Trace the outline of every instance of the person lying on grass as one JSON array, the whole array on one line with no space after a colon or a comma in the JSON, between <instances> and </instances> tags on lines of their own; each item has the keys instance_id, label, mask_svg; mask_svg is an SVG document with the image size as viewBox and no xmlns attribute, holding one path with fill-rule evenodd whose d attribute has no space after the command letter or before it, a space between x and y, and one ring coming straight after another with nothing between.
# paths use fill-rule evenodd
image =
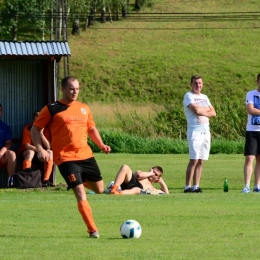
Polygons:
<instances>
[{"instance_id":1,"label":"person lying on grass","mask_svg":"<svg viewBox=\"0 0 260 260\"><path fill-rule=\"evenodd\" d=\"M133 194L169 194L167 186L163 180L162 175L164 170L159 166L155 166L151 168L149 172L144 172L137 170L134 174L129 166L124 164L121 167L115 179L114 184L109 194L116 194L114 195L124 194L128 195ZM156 189L152 184L155 183L160 183L160 189ZM119 188L121 185L121 191Z\"/></svg>"}]
</instances>

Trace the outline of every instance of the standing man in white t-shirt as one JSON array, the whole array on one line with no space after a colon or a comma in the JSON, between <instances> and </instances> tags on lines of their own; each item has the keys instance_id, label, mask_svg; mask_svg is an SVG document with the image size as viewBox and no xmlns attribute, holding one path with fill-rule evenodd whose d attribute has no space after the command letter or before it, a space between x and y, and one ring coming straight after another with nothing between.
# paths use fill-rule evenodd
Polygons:
<instances>
[{"instance_id":1,"label":"standing man in white t-shirt","mask_svg":"<svg viewBox=\"0 0 260 260\"><path fill-rule=\"evenodd\" d=\"M257 76L257 85L258 85L257 89L248 92L246 96L246 109L248 114L248 118L246 128L246 136L244 153L245 157L244 170L244 179L245 185L242 191L244 193L250 193L250 182L253 169L253 162L256 157L256 162L254 172L255 176L254 185L255 185L253 191L256 192L260 192L260 72Z\"/></svg>"},{"instance_id":2,"label":"standing man in white t-shirt","mask_svg":"<svg viewBox=\"0 0 260 260\"><path fill-rule=\"evenodd\" d=\"M193 75L190 82L191 90L184 95L183 105L187 121L187 138L189 146L189 154L190 160L187 167L186 172L186 185L183 193L192 192L202 192L200 186L200 181L202 170L204 160L208 160L210 149L210 144L211 138L209 126L209 117L215 117L216 113L214 108L211 104L207 96L201 93L203 86L203 81L201 76ZM192 180L193 182L193 186L191 186Z\"/></svg>"}]
</instances>

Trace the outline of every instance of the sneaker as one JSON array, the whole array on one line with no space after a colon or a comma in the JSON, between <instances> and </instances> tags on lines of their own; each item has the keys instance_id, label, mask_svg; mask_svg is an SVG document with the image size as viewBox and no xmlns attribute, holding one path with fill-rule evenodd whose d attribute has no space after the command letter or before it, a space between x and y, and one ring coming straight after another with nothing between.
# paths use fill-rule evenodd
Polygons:
<instances>
[{"instance_id":1,"label":"sneaker","mask_svg":"<svg viewBox=\"0 0 260 260\"><path fill-rule=\"evenodd\" d=\"M152 193L152 192L149 188L145 190L143 189L140 190L140 195L151 195Z\"/></svg>"},{"instance_id":2,"label":"sneaker","mask_svg":"<svg viewBox=\"0 0 260 260\"><path fill-rule=\"evenodd\" d=\"M194 193L202 193L202 189L199 187L198 187L190 192Z\"/></svg>"},{"instance_id":3,"label":"sneaker","mask_svg":"<svg viewBox=\"0 0 260 260\"><path fill-rule=\"evenodd\" d=\"M14 176L13 174L12 176L8 178L7 188L14 188L15 187L15 183Z\"/></svg>"},{"instance_id":4,"label":"sneaker","mask_svg":"<svg viewBox=\"0 0 260 260\"><path fill-rule=\"evenodd\" d=\"M55 187L55 185L48 180L47 181L43 181L42 183L42 187Z\"/></svg>"},{"instance_id":5,"label":"sneaker","mask_svg":"<svg viewBox=\"0 0 260 260\"><path fill-rule=\"evenodd\" d=\"M100 236L98 231L93 231L95 232L90 232L89 237L90 238L94 238L98 239Z\"/></svg>"},{"instance_id":6,"label":"sneaker","mask_svg":"<svg viewBox=\"0 0 260 260\"><path fill-rule=\"evenodd\" d=\"M240 192L245 193L249 193L250 192L250 188L246 187L244 187L244 189Z\"/></svg>"},{"instance_id":7,"label":"sneaker","mask_svg":"<svg viewBox=\"0 0 260 260\"><path fill-rule=\"evenodd\" d=\"M260 189L259 188L255 188L254 187L253 192L260 192Z\"/></svg>"},{"instance_id":8,"label":"sneaker","mask_svg":"<svg viewBox=\"0 0 260 260\"><path fill-rule=\"evenodd\" d=\"M107 186L107 190L112 189L113 185L114 185L114 181L111 181Z\"/></svg>"},{"instance_id":9,"label":"sneaker","mask_svg":"<svg viewBox=\"0 0 260 260\"><path fill-rule=\"evenodd\" d=\"M184 193L188 193L192 192L191 187L190 187L186 189L184 189Z\"/></svg>"}]
</instances>

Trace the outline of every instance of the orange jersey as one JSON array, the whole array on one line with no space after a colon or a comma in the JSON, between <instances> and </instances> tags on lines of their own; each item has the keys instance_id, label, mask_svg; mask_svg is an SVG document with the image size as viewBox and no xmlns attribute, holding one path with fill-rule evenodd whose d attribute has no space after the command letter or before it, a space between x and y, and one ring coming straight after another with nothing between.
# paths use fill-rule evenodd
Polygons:
<instances>
[{"instance_id":1,"label":"orange jersey","mask_svg":"<svg viewBox=\"0 0 260 260\"><path fill-rule=\"evenodd\" d=\"M44 107L40 113L33 125L41 129L47 126L49 127L51 133L52 141L51 140L53 154L54 158L54 162L58 165L62 163L67 161L84 160L90 158L94 156L92 150L88 144L88 130L95 127L95 123L93 119L92 114L89 108L86 104L76 101L69 104L65 104L60 100Z\"/></svg>"},{"instance_id":2,"label":"orange jersey","mask_svg":"<svg viewBox=\"0 0 260 260\"><path fill-rule=\"evenodd\" d=\"M21 151L25 150L25 144L27 144L27 143L31 145L34 145L32 141L30 131L33 124L31 123L32 124L27 124L23 129L23 135L21 148L18 150ZM50 142L50 132L48 128L45 128L43 132L44 135L49 142Z\"/></svg>"}]
</instances>

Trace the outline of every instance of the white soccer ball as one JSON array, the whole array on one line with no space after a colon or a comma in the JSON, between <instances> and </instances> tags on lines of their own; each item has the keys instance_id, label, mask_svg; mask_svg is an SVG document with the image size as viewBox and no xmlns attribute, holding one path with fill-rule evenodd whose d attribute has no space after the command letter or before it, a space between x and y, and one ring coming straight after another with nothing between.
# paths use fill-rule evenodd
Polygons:
<instances>
[{"instance_id":1,"label":"white soccer ball","mask_svg":"<svg viewBox=\"0 0 260 260\"><path fill-rule=\"evenodd\" d=\"M126 220L122 225L121 224L120 231L122 238L136 238L136 239L140 237L142 232L141 226L140 225L137 221L133 220Z\"/></svg>"}]
</instances>

